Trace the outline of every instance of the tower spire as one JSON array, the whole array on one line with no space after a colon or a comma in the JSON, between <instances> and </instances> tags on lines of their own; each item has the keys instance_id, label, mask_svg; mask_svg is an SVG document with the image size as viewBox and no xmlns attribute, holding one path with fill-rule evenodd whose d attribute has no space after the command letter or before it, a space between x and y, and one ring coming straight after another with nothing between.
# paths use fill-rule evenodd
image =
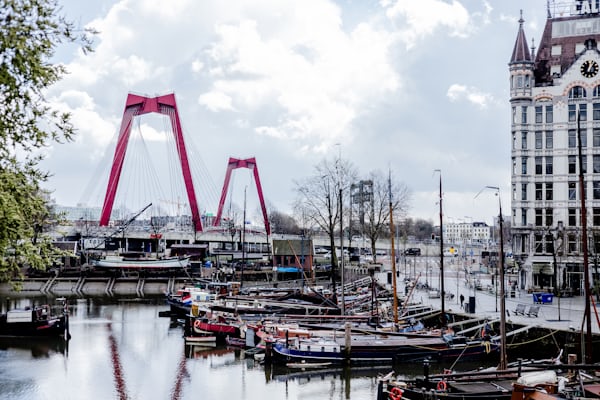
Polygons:
<instances>
[{"instance_id":1,"label":"tower spire","mask_svg":"<svg viewBox=\"0 0 600 400\"><path fill-rule=\"evenodd\" d=\"M528 47L527 42L523 28L524 19L522 9L520 12L519 29L515 43L510 63L514 63L531 62L532 60L530 51Z\"/></svg>"}]
</instances>

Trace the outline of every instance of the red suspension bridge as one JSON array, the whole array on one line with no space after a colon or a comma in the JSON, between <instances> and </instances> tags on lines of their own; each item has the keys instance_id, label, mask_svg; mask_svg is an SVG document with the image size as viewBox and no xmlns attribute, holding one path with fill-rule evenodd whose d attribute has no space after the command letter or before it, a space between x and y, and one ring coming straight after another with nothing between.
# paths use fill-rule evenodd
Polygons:
<instances>
[{"instance_id":1,"label":"red suspension bridge","mask_svg":"<svg viewBox=\"0 0 600 400\"><path fill-rule=\"evenodd\" d=\"M168 116L170 123L170 128L174 138L177 155L182 175L193 228L197 232L204 231L200 209L197 198L181 122L174 93L156 97L148 97L132 94L128 94L126 101L107 186L99 222L99 226L109 226L116 196L124 166L134 118L149 113L156 113ZM231 176L235 169L246 168L253 172L254 181L258 195L266 233L270 236L270 227L257 165L256 158L241 159L229 158L224 182L216 216L212 226L220 226L227 196L229 192Z\"/></svg>"}]
</instances>

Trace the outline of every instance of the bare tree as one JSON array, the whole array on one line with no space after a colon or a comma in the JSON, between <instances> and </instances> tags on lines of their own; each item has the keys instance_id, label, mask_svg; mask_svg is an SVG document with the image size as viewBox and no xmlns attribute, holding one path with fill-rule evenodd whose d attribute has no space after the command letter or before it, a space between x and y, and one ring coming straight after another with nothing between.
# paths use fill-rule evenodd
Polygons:
<instances>
[{"instance_id":1,"label":"bare tree","mask_svg":"<svg viewBox=\"0 0 600 400\"><path fill-rule=\"evenodd\" d=\"M376 250L376 242L383 236L389 236L393 233L389 231L390 215L390 191L392 196L391 203L391 210L394 214L395 220L399 220L407 213L410 196L410 192L404 183L393 181L378 171L371 172L369 180L372 181L372 192L371 201L365 204L365 216L364 233L370 240L371 249L375 262L377 257Z\"/></svg>"},{"instance_id":2,"label":"bare tree","mask_svg":"<svg viewBox=\"0 0 600 400\"><path fill-rule=\"evenodd\" d=\"M339 227L343 212L342 205L346 200L349 192L350 184L356 180L355 166L349 161L338 158L330 161L325 159L315 166L313 175L299 182L295 182L296 186L297 198L294 205L295 215L302 215L302 221L311 226L317 226L328 235L332 254L332 280L338 267L338 260L335 243L336 231Z\"/></svg>"},{"instance_id":3,"label":"bare tree","mask_svg":"<svg viewBox=\"0 0 600 400\"><path fill-rule=\"evenodd\" d=\"M293 216L284 213L274 209L270 207L269 219L271 226L272 232L278 234L295 234L299 235L302 233L302 229L294 218Z\"/></svg>"}]
</instances>

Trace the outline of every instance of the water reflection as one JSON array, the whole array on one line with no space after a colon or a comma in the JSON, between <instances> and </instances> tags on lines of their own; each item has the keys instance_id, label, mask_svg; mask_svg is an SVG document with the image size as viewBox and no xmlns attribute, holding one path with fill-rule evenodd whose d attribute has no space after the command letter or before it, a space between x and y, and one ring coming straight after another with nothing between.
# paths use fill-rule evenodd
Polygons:
<instances>
[{"instance_id":1,"label":"water reflection","mask_svg":"<svg viewBox=\"0 0 600 400\"><path fill-rule=\"evenodd\" d=\"M123 399L164 399L187 400L201 398L214 399L226 396L241 400L284 399L338 400L343 399L375 399L377 390L377 376L388 374L392 366L378 366L309 370L263 365L238 348L187 346L184 342L182 328L158 314L168 308L161 298L130 301L117 301L105 298L71 298L70 302L70 324L72 339L68 342L61 340L0 340L0 398L20 400L56 398ZM11 308L27 305L53 303L51 298L24 299L2 299L2 305L10 303ZM422 367L413 365L401 366L394 367L398 375L411 377L422 372ZM441 372L444 366L432 365L431 373Z\"/></svg>"},{"instance_id":2,"label":"water reflection","mask_svg":"<svg viewBox=\"0 0 600 400\"><path fill-rule=\"evenodd\" d=\"M29 351L33 358L48 358L54 354L62 354L66 356L68 349L68 341L61 337L59 338L53 338L43 337L32 339L34 338L10 338L0 337L0 351L7 351L13 349L24 350Z\"/></svg>"}]
</instances>

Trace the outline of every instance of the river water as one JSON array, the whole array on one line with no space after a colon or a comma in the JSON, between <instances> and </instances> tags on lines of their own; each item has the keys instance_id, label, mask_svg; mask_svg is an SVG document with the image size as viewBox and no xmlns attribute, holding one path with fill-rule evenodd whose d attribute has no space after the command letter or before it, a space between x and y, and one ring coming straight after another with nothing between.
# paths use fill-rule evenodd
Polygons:
<instances>
[{"instance_id":1,"label":"river water","mask_svg":"<svg viewBox=\"0 0 600 400\"><path fill-rule=\"evenodd\" d=\"M119 300L102 298L70 299L70 326L71 340L16 340L0 339L0 399L22 400L51 399L190 399L219 399L224 398L242 400L308 399L312 400L353 399L376 399L377 377L393 370L391 366L334 369L319 371L288 370L284 367L271 367L260 364L244 354L243 350L224 347L207 349L185 346L181 327L171 322L169 318L160 317L158 312L168 310L162 299L133 299ZM27 306L51 301L51 299L2 299L2 309ZM395 368L397 375L410 377L422 373L422 365L406 365ZM441 370L444 366L432 366L432 373Z\"/></svg>"}]
</instances>

